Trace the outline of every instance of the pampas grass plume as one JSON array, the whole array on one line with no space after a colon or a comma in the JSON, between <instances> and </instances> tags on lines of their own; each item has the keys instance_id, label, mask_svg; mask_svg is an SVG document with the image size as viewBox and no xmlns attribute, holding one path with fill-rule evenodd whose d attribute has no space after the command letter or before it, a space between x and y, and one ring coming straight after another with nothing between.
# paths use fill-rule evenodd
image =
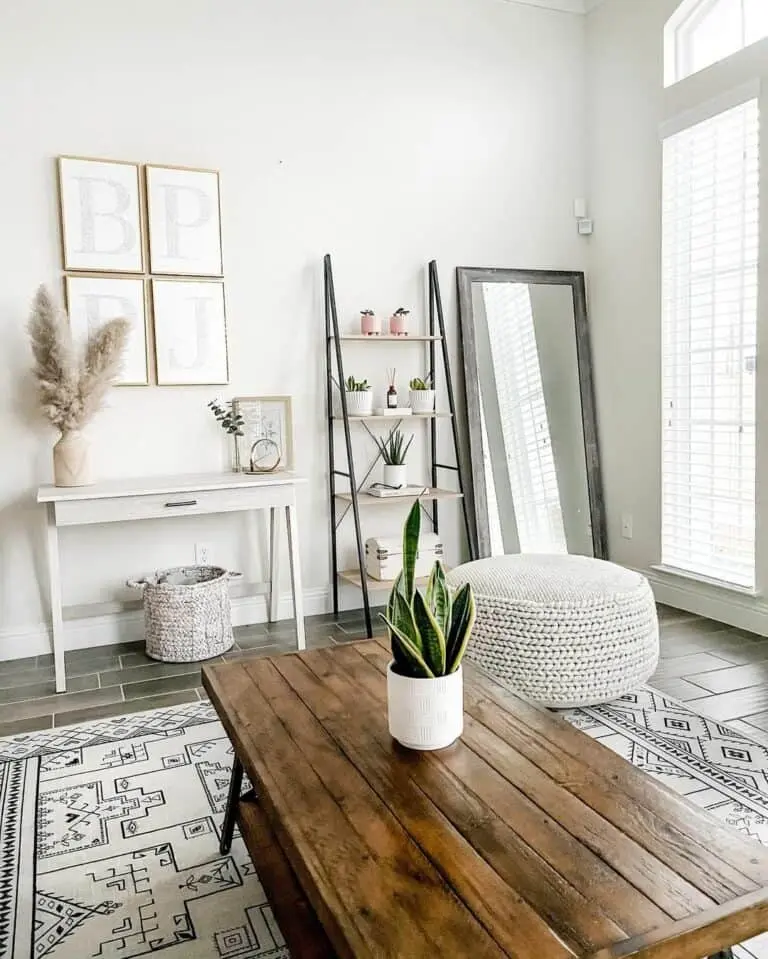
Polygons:
<instances>
[{"instance_id":1,"label":"pampas grass plume","mask_svg":"<svg viewBox=\"0 0 768 959\"><path fill-rule=\"evenodd\" d=\"M88 338L82 357L76 355L66 314L55 303L45 286L40 286L34 298L28 328L34 361L33 371L37 381L41 409L48 420L63 433L80 429L103 407L107 391L119 373L130 327L129 321L122 318L110 320Z\"/></svg>"}]
</instances>

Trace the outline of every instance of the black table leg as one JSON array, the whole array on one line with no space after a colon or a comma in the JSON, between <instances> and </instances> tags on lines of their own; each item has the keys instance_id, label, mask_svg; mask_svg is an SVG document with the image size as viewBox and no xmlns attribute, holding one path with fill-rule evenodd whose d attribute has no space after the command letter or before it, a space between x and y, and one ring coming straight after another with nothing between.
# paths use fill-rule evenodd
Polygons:
<instances>
[{"instance_id":1,"label":"black table leg","mask_svg":"<svg viewBox=\"0 0 768 959\"><path fill-rule=\"evenodd\" d=\"M708 959L734 959L732 950L730 948L723 950L712 956Z\"/></svg>"},{"instance_id":2,"label":"black table leg","mask_svg":"<svg viewBox=\"0 0 768 959\"><path fill-rule=\"evenodd\" d=\"M236 810L242 789L243 767L238 757L235 756L233 764L228 798L222 828L220 844L220 853L223 855L229 852L231 848L236 816Z\"/></svg>"}]
</instances>

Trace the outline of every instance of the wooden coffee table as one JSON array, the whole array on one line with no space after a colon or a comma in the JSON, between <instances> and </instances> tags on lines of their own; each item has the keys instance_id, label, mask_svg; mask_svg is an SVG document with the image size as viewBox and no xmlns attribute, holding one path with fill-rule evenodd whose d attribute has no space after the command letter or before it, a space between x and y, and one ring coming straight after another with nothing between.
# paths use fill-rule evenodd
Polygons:
<instances>
[{"instance_id":1,"label":"wooden coffee table","mask_svg":"<svg viewBox=\"0 0 768 959\"><path fill-rule=\"evenodd\" d=\"M565 957L675 959L731 955L728 947L768 930L768 850L723 825L556 716L526 703L479 671L465 668L465 732L458 744L437 753L413 753L392 742L387 730L385 676L389 654L385 644L373 640L340 647L204 667L203 682L235 747L230 805L223 826L222 851L229 849L235 817L294 958L332 957L561 959ZM255 789L240 798L243 766Z\"/></svg>"}]
</instances>

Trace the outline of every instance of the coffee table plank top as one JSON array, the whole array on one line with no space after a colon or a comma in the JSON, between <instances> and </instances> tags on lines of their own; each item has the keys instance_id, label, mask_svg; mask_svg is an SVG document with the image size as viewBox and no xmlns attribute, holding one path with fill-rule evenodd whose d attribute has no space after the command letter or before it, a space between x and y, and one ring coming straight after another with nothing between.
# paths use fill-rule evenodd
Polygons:
<instances>
[{"instance_id":1,"label":"coffee table plank top","mask_svg":"<svg viewBox=\"0 0 768 959\"><path fill-rule=\"evenodd\" d=\"M385 670L390 657L386 646L375 640L322 650L204 667L204 683L304 891L339 956L431 956L435 954L560 959L567 956L672 958L707 955L768 928L768 851L723 826L564 721L525 702L479 671L465 668L465 731L458 744L436 753L414 753L393 743L387 729Z\"/></svg>"}]
</instances>

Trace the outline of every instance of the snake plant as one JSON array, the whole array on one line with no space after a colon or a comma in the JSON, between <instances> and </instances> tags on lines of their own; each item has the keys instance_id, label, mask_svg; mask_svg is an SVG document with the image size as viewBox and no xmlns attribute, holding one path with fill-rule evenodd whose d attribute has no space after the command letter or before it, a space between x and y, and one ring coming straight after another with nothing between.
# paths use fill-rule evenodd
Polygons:
<instances>
[{"instance_id":1,"label":"snake plant","mask_svg":"<svg viewBox=\"0 0 768 959\"><path fill-rule=\"evenodd\" d=\"M440 561L436 561L430 574L424 595L416 587L414 573L419 541L421 518L421 505L416 501L410 511L403 530L403 568L395 581L388 601L386 614L381 614L389 630L395 673L414 678L436 678L454 673L459 667L467 647L475 619L475 602L471 586L466 582L454 595L447 585L444 570Z\"/></svg>"},{"instance_id":2,"label":"snake plant","mask_svg":"<svg viewBox=\"0 0 768 959\"><path fill-rule=\"evenodd\" d=\"M348 392L362 392L371 389L367 381L368 380L357 381L354 377L350 375L345 382L346 390Z\"/></svg>"}]
</instances>

